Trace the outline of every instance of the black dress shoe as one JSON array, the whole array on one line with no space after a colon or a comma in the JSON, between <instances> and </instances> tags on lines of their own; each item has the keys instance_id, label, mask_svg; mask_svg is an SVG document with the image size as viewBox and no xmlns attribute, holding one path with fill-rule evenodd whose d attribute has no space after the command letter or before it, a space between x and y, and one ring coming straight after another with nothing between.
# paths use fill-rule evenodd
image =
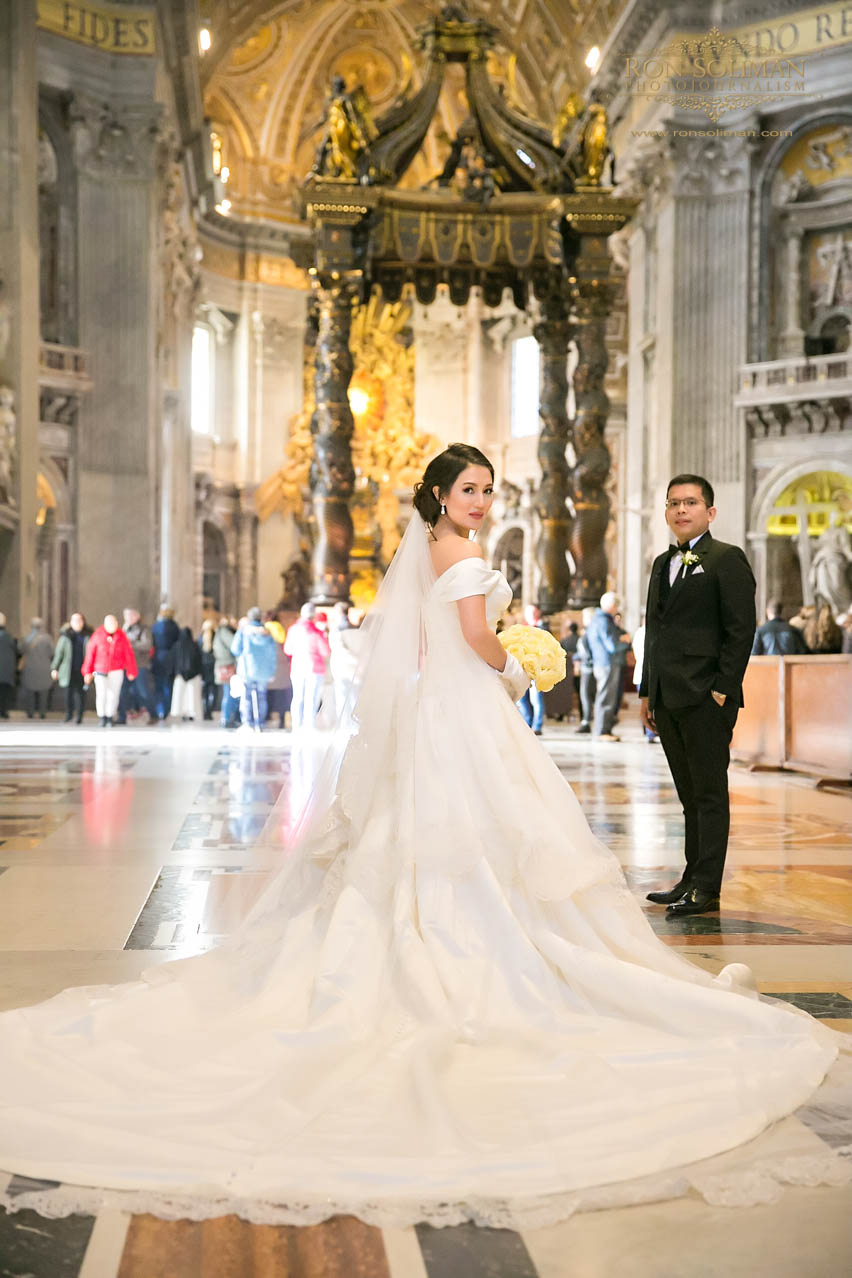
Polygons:
<instances>
[{"instance_id":1,"label":"black dress shoe","mask_svg":"<svg viewBox=\"0 0 852 1278\"><path fill-rule=\"evenodd\" d=\"M651 892L646 895L646 899L656 904L663 905L670 905L681 900L687 890L687 886L682 882L680 882L671 889L667 891L659 891Z\"/></svg>"},{"instance_id":2,"label":"black dress shoe","mask_svg":"<svg viewBox=\"0 0 852 1278\"><path fill-rule=\"evenodd\" d=\"M694 887L687 890L679 900L669 906L666 912L667 916L678 917L718 911L720 907L720 898L718 893L714 893L701 888Z\"/></svg>"}]
</instances>

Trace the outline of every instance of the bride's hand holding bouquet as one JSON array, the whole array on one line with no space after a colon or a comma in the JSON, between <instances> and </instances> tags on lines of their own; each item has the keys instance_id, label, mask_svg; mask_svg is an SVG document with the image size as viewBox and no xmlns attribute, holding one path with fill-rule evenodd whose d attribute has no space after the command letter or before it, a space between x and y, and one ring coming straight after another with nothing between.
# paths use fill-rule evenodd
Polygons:
<instances>
[{"instance_id":1,"label":"bride's hand holding bouquet","mask_svg":"<svg viewBox=\"0 0 852 1278\"><path fill-rule=\"evenodd\" d=\"M513 700L518 700L526 691L530 681L534 682L540 692L549 691L566 677L566 655L560 644L548 630L516 623L503 631L497 636L507 653L507 666L499 675Z\"/></svg>"}]
</instances>

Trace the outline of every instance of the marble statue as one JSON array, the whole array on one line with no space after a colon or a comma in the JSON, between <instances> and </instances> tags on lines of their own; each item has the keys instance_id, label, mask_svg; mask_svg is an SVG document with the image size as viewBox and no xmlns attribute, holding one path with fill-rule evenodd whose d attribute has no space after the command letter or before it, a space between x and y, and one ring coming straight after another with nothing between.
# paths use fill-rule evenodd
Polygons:
<instances>
[{"instance_id":1,"label":"marble statue","mask_svg":"<svg viewBox=\"0 0 852 1278\"><path fill-rule=\"evenodd\" d=\"M11 388L5 385L0 385L0 500L9 506L16 506L15 487L15 472L17 455L16 416L14 409L14 393Z\"/></svg>"},{"instance_id":2,"label":"marble statue","mask_svg":"<svg viewBox=\"0 0 852 1278\"><path fill-rule=\"evenodd\" d=\"M809 573L809 580L817 606L827 603L835 616L848 611L852 605L852 539L848 530L841 522L829 526L818 538Z\"/></svg>"}]
</instances>

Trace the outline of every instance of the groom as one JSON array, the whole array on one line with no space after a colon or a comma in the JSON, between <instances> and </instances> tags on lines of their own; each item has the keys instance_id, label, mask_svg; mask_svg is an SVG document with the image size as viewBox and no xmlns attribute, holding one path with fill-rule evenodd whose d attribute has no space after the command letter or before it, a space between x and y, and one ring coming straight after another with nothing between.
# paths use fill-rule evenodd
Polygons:
<instances>
[{"instance_id":1,"label":"groom","mask_svg":"<svg viewBox=\"0 0 852 1278\"><path fill-rule=\"evenodd\" d=\"M668 484L665 517L678 542L653 562L647 601L645 661L639 693L643 726L658 732L685 815L685 870L671 891L649 893L647 900L668 906L668 916L692 915L717 910L727 847L730 814L727 778L730 741L742 698L742 683L755 632L755 582L745 554L739 547L714 540L708 530L716 515L713 490L708 481L698 475L680 474Z\"/></svg>"}]
</instances>

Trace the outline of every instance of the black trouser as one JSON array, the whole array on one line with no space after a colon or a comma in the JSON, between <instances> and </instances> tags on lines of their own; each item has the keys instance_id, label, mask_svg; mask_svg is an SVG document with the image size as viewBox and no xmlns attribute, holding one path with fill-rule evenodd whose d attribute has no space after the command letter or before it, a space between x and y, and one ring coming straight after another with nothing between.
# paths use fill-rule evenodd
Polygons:
<instances>
[{"instance_id":1,"label":"black trouser","mask_svg":"<svg viewBox=\"0 0 852 1278\"><path fill-rule=\"evenodd\" d=\"M623 689L624 667L620 662L613 662L607 667L594 667L594 676L596 687L594 706L594 721L593 730L595 735L604 735L611 734L621 701Z\"/></svg>"},{"instance_id":2,"label":"black trouser","mask_svg":"<svg viewBox=\"0 0 852 1278\"><path fill-rule=\"evenodd\" d=\"M708 692L699 704L674 709L666 707L658 696L653 712L660 738L684 813L686 866L682 877L685 885L717 894L721 886L727 848L730 819L728 785L729 747L739 707L730 696L721 708Z\"/></svg>"},{"instance_id":3,"label":"black trouser","mask_svg":"<svg viewBox=\"0 0 852 1278\"><path fill-rule=\"evenodd\" d=\"M66 721L74 719L79 723L82 719L85 707L86 689L81 673L72 673L68 685L65 690L65 711Z\"/></svg>"},{"instance_id":4,"label":"black trouser","mask_svg":"<svg viewBox=\"0 0 852 1278\"><path fill-rule=\"evenodd\" d=\"M0 717L7 718L10 710L14 705L16 689L14 683L0 683Z\"/></svg>"},{"instance_id":5,"label":"black trouser","mask_svg":"<svg viewBox=\"0 0 852 1278\"><path fill-rule=\"evenodd\" d=\"M581 722L590 724L593 716L596 693L596 683L593 669L581 668L579 694L581 713Z\"/></svg>"},{"instance_id":6,"label":"black trouser","mask_svg":"<svg viewBox=\"0 0 852 1278\"><path fill-rule=\"evenodd\" d=\"M36 713L44 717L48 708L50 689L44 690L24 689L24 701L27 717L32 719Z\"/></svg>"},{"instance_id":7,"label":"black trouser","mask_svg":"<svg viewBox=\"0 0 852 1278\"><path fill-rule=\"evenodd\" d=\"M203 716L206 721L212 719L216 707L218 688L214 681L210 680L202 680L202 698Z\"/></svg>"}]
</instances>

